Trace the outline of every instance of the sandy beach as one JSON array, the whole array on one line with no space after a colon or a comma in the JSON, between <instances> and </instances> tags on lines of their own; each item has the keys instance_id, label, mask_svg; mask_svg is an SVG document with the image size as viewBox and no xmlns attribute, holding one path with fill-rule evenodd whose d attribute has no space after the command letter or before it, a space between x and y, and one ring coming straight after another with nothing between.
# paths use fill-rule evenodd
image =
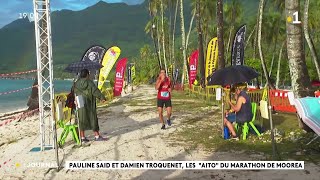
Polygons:
<instances>
[{"instance_id":1,"label":"sandy beach","mask_svg":"<svg viewBox=\"0 0 320 180\"><path fill-rule=\"evenodd\" d=\"M7 119L9 119L11 115L15 115L23 112L27 110L29 108L19 108L17 109L12 111L8 111L6 112L0 113L0 120Z\"/></svg>"},{"instance_id":2,"label":"sandy beach","mask_svg":"<svg viewBox=\"0 0 320 180\"><path fill-rule=\"evenodd\" d=\"M99 161L168 161L200 161L204 160L213 161L236 161L259 160L265 159L262 154L248 155L238 151L225 152L207 152L199 148L197 150L186 152L184 147L174 144L169 136L173 132L178 130L182 120L190 114L183 112L177 112L173 111L173 125L165 130L161 130L157 112L153 102L156 96L156 92L153 86L148 86L142 85L134 89L134 91L121 97L114 99L112 103L107 107L98 109L98 115L101 134L109 139L103 142L93 142L93 133L89 131L86 132L90 141L86 146L77 147L69 136L63 149L59 149L59 158L64 167L65 161ZM38 167L28 167L40 162L55 163L54 149L42 152L29 152L33 147L39 147L40 140L39 131L39 123L37 117L32 117L18 122L15 121L5 126L0 127L0 166L0 179L116 179L305 179L319 179L320 171L320 167L314 164L305 162L305 170L247 170L243 171L229 170L120 170L68 170L63 168L58 173L53 169ZM62 132L59 128L58 135ZM135 101L139 103L131 103Z\"/></svg>"}]
</instances>

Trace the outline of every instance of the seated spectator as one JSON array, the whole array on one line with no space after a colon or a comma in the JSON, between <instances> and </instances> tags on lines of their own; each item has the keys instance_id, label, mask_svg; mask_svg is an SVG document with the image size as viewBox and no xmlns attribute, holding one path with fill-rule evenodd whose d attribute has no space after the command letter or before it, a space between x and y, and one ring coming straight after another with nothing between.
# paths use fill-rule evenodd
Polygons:
<instances>
[{"instance_id":1,"label":"seated spectator","mask_svg":"<svg viewBox=\"0 0 320 180\"><path fill-rule=\"evenodd\" d=\"M237 100L235 105L230 102L230 99L228 103L230 104L231 110L234 113L226 113L226 117L224 120L224 125L228 127L229 131L231 132L232 138L237 138L237 135L234 128L232 124L233 122L242 123L251 121L252 117L253 117L251 103L250 98L247 94L243 89L242 87L238 86L236 86L234 90L235 92L235 97Z\"/></svg>"}]
</instances>

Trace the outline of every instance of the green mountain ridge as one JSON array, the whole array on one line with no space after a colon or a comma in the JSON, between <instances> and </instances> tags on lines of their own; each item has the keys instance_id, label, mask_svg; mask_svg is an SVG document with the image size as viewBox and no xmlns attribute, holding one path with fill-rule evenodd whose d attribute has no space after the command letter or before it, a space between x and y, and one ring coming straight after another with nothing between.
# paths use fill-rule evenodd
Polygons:
<instances>
[{"instance_id":1,"label":"green mountain ridge","mask_svg":"<svg viewBox=\"0 0 320 180\"><path fill-rule=\"evenodd\" d=\"M101 1L96 4L80 11L64 10L55 11L51 13L52 34L53 58L54 68L55 72L63 72L63 70L69 62L79 61L87 49L93 45L101 45L107 48L115 45L120 47L122 51L120 57L128 57L130 61L134 57L139 57L140 49L144 44L152 44L150 36L144 32L145 25L150 18L148 11L148 1L137 5L128 5L124 3L108 3ZM27 19L18 19L0 29L0 72L3 73L29 70L37 68L36 67L34 24ZM191 17L191 0L184 0L185 27L188 30ZM176 36L177 41L179 41L180 33L180 17L178 13L177 19ZM253 7L257 1L247 0L243 0L243 4ZM250 8L251 11L256 8Z\"/></svg>"},{"instance_id":2,"label":"green mountain ridge","mask_svg":"<svg viewBox=\"0 0 320 180\"><path fill-rule=\"evenodd\" d=\"M122 57L129 57L136 56L139 52L140 47L144 44L150 42L150 38L144 32L145 23L148 21L149 17L145 4L137 5L129 5L122 3L111 4L101 1L96 4L81 11L62 10L51 12L52 32L53 57L55 68L60 69L64 68L68 63L80 60L87 49L93 45L101 45L107 48L114 45L119 46L122 50ZM36 66L35 45L34 23L26 19L18 19L0 29L0 59L1 63L0 70L2 73L15 71L34 69Z\"/></svg>"}]
</instances>

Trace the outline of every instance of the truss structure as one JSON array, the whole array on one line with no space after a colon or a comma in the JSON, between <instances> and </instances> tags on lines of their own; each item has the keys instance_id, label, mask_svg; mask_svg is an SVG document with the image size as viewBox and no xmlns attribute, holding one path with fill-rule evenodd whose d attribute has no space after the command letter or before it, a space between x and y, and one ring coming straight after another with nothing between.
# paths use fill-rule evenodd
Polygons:
<instances>
[{"instance_id":1,"label":"truss structure","mask_svg":"<svg viewBox=\"0 0 320 180\"><path fill-rule=\"evenodd\" d=\"M37 71L39 100L39 111L40 129L41 147L41 151L44 151L46 149L56 148L56 132L54 118L53 102L54 96L53 78L52 47L51 31L50 10L50 6L49 0L33 0L34 12L35 35L36 43Z\"/></svg>"}]
</instances>

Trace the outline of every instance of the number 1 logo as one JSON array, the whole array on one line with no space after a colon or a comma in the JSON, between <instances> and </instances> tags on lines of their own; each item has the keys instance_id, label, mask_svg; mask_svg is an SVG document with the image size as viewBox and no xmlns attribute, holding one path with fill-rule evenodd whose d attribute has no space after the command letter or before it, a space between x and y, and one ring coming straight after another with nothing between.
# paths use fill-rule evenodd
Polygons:
<instances>
[{"instance_id":1,"label":"number 1 logo","mask_svg":"<svg viewBox=\"0 0 320 180\"><path fill-rule=\"evenodd\" d=\"M301 24L301 21L299 21L298 12L299 11L297 11L293 13L293 18L294 16L293 21L292 23L295 24Z\"/></svg>"}]
</instances>

